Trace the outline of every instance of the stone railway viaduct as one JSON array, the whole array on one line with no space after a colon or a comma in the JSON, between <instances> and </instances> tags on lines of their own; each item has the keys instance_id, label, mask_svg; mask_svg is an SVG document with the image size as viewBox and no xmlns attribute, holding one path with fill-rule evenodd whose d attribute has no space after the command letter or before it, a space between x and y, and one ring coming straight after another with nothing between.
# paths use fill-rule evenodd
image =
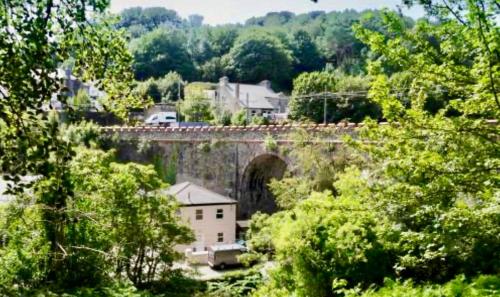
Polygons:
<instances>
[{"instance_id":1,"label":"stone railway viaduct","mask_svg":"<svg viewBox=\"0 0 500 297\"><path fill-rule=\"evenodd\" d=\"M119 156L124 160L144 162L153 162L167 170L174 170L177 182L190 181L238 200L238 219L248 219L255 211L270 212L276 211L276 203L267 185L272 178L282 179L288 167L292 168L295 160L287 153L294 141L293 132L303 131L312 140L341 145L343 135L348 134L354 137L360 124L343 123L339 124L293 125L193 127L103 127L106 134L119 141L118 150ZM269 143L278 144L274 148Z\"/></svg>"}]
</instances>

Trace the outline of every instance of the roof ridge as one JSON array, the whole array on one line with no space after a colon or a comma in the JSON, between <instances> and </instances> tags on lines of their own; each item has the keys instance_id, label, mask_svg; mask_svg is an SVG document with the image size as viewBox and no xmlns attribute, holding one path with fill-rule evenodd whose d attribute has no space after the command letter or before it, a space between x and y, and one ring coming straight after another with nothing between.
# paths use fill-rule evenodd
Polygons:
<instances>
[{"instance_id":1,"label":"roof ridge","mask_svg":"<svg viewBox=\"0 0 500 297\"><path fill-rule=\"evenodd\" d=\"M182 185L184 183L186 184L178 190L173 193L177 194L187 188L191 183L187 181L185 182L184 182L178 185ZM174 184L173 186L175 186Z\"/></svg>"},{"instance_id":2,"label":"roof ridge","mask_svg":"<svg viewBox=\"0 0 500 297\"><path fill-rule=\"evenodd\" d=\"M230 197L225 196L221 194L209 189L198 185L193 183L190 184L193 185L193 186L198 188L204 191L207 191L212 193L224 199L230 201L228 200L232 200L237 201L235 200Z\"/></svg>"},{"instance_id":3,"label":"roof ridge","mask_svg":"<svg viewBox=\"0 0 500 297\"><path fill-rule=\"evenodd\" d=\"M230 197L224 195L212 190L196 184L195 183L187 181L176 185L169 190L167 190L169 194L175 196L178 201L183 205L202 205L233 204L238 202Z\"/></svg>"}]
</instances>

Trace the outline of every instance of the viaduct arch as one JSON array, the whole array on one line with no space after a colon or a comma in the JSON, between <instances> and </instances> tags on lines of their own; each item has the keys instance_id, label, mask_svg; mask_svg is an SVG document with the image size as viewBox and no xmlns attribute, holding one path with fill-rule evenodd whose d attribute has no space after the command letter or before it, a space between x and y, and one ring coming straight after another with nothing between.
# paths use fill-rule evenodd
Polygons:
<instances>
[{"instance_id":1,"label":"viaduct arch","mask_svg":"<svg viewBox=\"0 0 500 297\"><path fill-rule=\"evenodd\" d=\"M272 179L282 180L288 166L287 162L281 155L270 153L264 153L254 158L245 168L241 178L240 187L238 195L238 217L241 219L249 219L251 215L259 211L266 213L274 213L277 209L277 205L273 195L269 188L269 184Z\"/></svg>"}]
</instances>

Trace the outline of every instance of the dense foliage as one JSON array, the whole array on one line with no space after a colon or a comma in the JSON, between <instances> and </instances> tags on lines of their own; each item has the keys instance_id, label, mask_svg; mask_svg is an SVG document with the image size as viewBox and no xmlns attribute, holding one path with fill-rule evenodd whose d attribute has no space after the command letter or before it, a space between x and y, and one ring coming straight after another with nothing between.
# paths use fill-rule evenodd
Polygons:
<instances>
[{"instance_id":1,"label":"dense foliage","mask_svg":"<svg viewBox=\"0 0 500 297\"><path fill-rule=\"evenodd\" d=\"M136 79L143 80L164 75L169 71L176 71L189 81L196 80L215 82L222 76L227 76L232 80L257 83L265 79L271 80L280 89L291 90L292 79L303 72L321 70L328 64L347 73L355 75L363 73L368 48L355 35L352 25L360 21L369 28L383 31L380 11L371 11L359 12L352 10L340 12L314 12L296 15L289 12L270 13L263 17L249 19L244 25L201 26L200 17L192 16L184 20L173 11L162 8L137 8L128 8L120 13L121 20L117 27L126 29L131 37L131 49L135 58L134 66ZM402 18L410 27L413 22L410 18ZM368 14L373 15L373 19L365 20Z\"/></svg>"},{"instance_id":2,"label":"dense foliage","mask_svg":"<svg viewBox=\"0 0 500 297\"><path fill-rule=\"evenodd\" d=\"M279 84L285 83L289 78L291 67L291 55L279 40L278 38L268 35L255 32L250 32L237 39L234 46L229 53L229 63L228 68L233 72L236 79L242 82L258 82L268 79Z\"/></svg>"},{"instance_id":3,"label":"dense foliage","mask_svg":"<svg viewBox=\"0 0 500 297\"><path fill-rule=\"evenodd\" d=\"M423 297L441 297L464 296L478 297L483 296L500 296L500 281L498 276L481 276L471 281L467 281L462 275L449 282L444 285L436 285L430 284L420 285L416 285L410 281L407 281L403 283L386 280L383 287L379 290L372 289L362 293L350 292L345 295L351 297L358 296L367 297L384 297L388 296L395 297L404 297L408 296Z\"/></svg>"},{"instance_id":4,"label":"dense foliage","mask_svg":"<svg viewBox=\"0 0 500 297\"><path fill-rule=\"evenodd\" d=\"M186 95L184 100L179 103L179 108L180 112L184 115L186 121L191 122L208 122L213 119L213 108L209 99L204 91L205 89L203 85L191 84L186 89Z\"/></svg>"},{"instance_id":5,"label":"dense foliage","mask_svg":"<svg viewBox=\"0 0 500 297\"><path fill-rule=\"evenodd\" d=\"M360 122L367 118L378 119L382 116L380 110L377 104L368 100L367 94L370 84L370 77L361 75L357 76L346 75L340 72L322 71L324 72L315 72L303 73L294 79L292 96L289 105L290 111L289 118L296 120L304 120L318 122L338 122L344 120L352 122Z\"/></svg>"},{"instance_id":6,"label":"dense foliage","mask_svg":"<svg viewBox=\"0 0 500 297\"><path fill-rule=\"evenodd\" d=\"M65 209L65 225L61 232L65 239L65 246L58 244L66 264L58 266L58 275L53 285L57 287L70 288L81 286L96 286L107 282L112 271L118 279L123 275L138 287L162 279L168 279L172 262L180 256L173 248L175 244L191 242L192 238L189 228L178 224L175 212L177 206L174 199L159 191L165 187L153 167L135 164L121 164L113 162L113 152L105 152L95 149L79 147L75 156L69 165L67 177L73 186L72 196L67 198ZM0 286L4 294L13 289L9 285L16 284L21 291L36 288L42 284L50 271L50 245L47 234L39 223L45 206L33 203L52 193L46 190L50 182L42 178L35 183L33 195L20 196L4 210L0 226L2 241L0 252L0 262L3 268ZM66 138L85 142L88 136L79 135L81 129L68 129ZM85 134L93 133L93 127L85 127Z\"/></svg>"},{"instance_id":7,"label":"dense foliage","mask_svg":"<svg viewBox=\"0 0 500 297\"><path fill-rule=\"evenodd\" d=\"M499 4L494 0L407 0L407 4L421 3L430 16L414 22L390 11L374 11L364 15L353 11L325 13L319 12L297 15L285 11L251 19L241 26L203 27L201 17L194 15L184 20L168 9L127 9L117 25L101 15L109 1L3 1L0 5L0 170L4 179L13 182L8 189L12 202L0 206L0 295L81 296L252 296L498 296L500 267L500 159L499 132L500 34L498 28ZM167 102L186 97L177 105L189 121L213 121L243 125L248 124L246 110L232 115L217 112L207 101L206 84L192 84L184 88L184 79L216 80L220 74L248 83L271 78L278 87L288 89L295 76L291 116L296 120L364 121L364 127L340 144L326 144L305 131L297 132L294 147L285 148L269 135L262 146L269 153L284 154L298 163L283 179L270 184L281 210L274 214L257 214L251 219L247 242L251 252L241 260L273 260L270 270L257 268L203 284L183 276L172 264L180 258L174 247L194 240L190 231L178 221L174 199L164 194L164 180L175 180L175 167L158 173L152 165L115 162L114 152L99 149L99 129L92 124L66 125L47 106L54 95L66 103L66 91L56 69L70 60L74 61L75 73L106 91L105 108L123 117L134 107L147 105L150 101ZM337 94L332 102L306 100L303 96L324 91ZM77 111L85 106L89 96L81 93L68 103ZM128 54L126 41L119 27L133 36ZM133 71L140 81L132 92ZM169 166L175 165L175 156L170 156ZM376 122L382 117L386 124Z\"/></svg>"},{"instance_id":8,"label":"dense foliage","mask_svg":"<svg viewBox=\"0 0 500 297\"><path fill-rule=\"evenodd\" d=\"M0 102L0 166L4 179L19 182L21 176L35 176L38 178L35 198L26 202L27 214L34 221L25 225L32 227L26 236L11 230L21 241L7 239L8 248L1 251L11 256L2 257L2 261L22 261L27 258L14 250L29 247L22 240L33 241L39 254L27 249L28 260L33 264L1 265L6 269L15 269L12 273L7 271L0 274L14 284L51 282L64 283L73 258L66 256L72 250L73 239L68 236L71 214L67 212L70 201L74 196L75 190L70 177L70 162L75 153L72 148L73 144L62 135L59 121L45 112L52 96L56 96L61 102L66 103L66 91L57 69L65 61L72 58L77 72L83 80L94 81L98 87L106 91L107 95L103 102L107 109L125 117L129 108L146 103L129 95L132 74L130 64L132 58L126 50L126 44L121 31L114 30L107 19L99 15L107 7L107 1L68 1L58 2L50 1L39 1L26 3L18 1L3 1L0 5ZM10 194L24 195L32 183L18 183L9 189ZM5 227L18 226L23 219L22 207L11 220Z\"/></svg>"},{"instance_id":9,"label":"dense foliage","mask_svg":"<svg viewBox=\"0 0 500 297\"><path fill-rule=\"evenodd\" d=\"M179 99L184 97L184 82L182 78L178 73L174 72L168 72L166 75L157 79L150 78L147 80L142 82L138 82L134 89L133 88L134 95L145 100L151 100L155 103L167 103L179 100Z\"/></svg>"},{"instance_id":10,"label":"dense foliage","mask_svg":"<svg viewBox=\"0 0 500 297\"><path fill-rule=\"evenodd\" d=\"M181 32L163 28L159 28L134 40L130 45L131 51L134 56L134 70L136 78L142 80L151 77L157 78L165 75L171 71L175 71L183 77L187 79L191 79L195 78L195 68L187 50L184 45L187 41L185 36Z\"/></svg>"},{"instance_id":11,"label":"dense foliage","mask_svg":"<svg viewBox=\"0 0 500 297\"><path fill-rule=\"evenodd\" d=\"M114 280L128 279L138 286L169 277L171 265L178 255L173 249L174 244L191 241L191 235L187 228L176 223L175 203L157 190L164 187L151 166L132 164L117 164L112 161L112 153L89 148L99 129L89 125L66 127L53 111L48 112L52 98L56 97L63 103L67 102L67 91L57 67L72 59L76 75L83 81L92 81L107 94L102 103L105 108L125 118L130 108L147 105L148 101L131 95L132 79L131 56L126 49L126 43L121 31L117 31L102 14L108 1L5 1L0 4L0 170L5 180L11 181L8 191L14 201L1 209L0 236L0 295L32 295L34 290L48 288L55 291L63 291L82 286L100 286ZM69 104L78 110L85 105L89 97L81 92ZM70 114L76 109L67 108Z\"/></svg>"},{"instance_id":12,"label":"dense foliage","mask_svg":"<svg viewBox=\"0 0 500 297\"><path fill-rule=\"evenodd\" d=\"M469 0L452 9L462 9L458 15L465 19L458 19L449 11L438 9L436 17L441 18L441 24L422 20L410 29L391 12L384 17L385 31L377 32L358 25L358 36L369 45L373 53L368 69L371 80L369 94L371 100L381 106L386 126L369 119L356 139L345 139L353 149L351 153L365 161L340 171L332 181L335 193L312 191L309 175L294 184L288 179L274 182L273 188L285 210L268 217L257 216L251 226L250 245L261 251L272 250L277 264L267 283L256 291L255 296L330 296L356 294L372 286L363 296L455 296L459 294L485 296L499 294L495 277L479 277L479 285L466 285L460 278L444 286L435 285L413 286L410 281L400 284L386 282L386 288L376 289L387 278L437 283L448 281L461 274L471 278L480 274L498 275L500 271L499 253L500 241L500 202L498 125L490 120L499 118L500 109L497 103L500 61L497 54L499 35L492 12L499 9L493 2L483 5ZM403 80L408 82L404 92L394 94L393 90L400 88ZM481 282L487 279L492 281L483 288ZM307 144L302 151L309 151Z\"/></svg>"}]
</instances>

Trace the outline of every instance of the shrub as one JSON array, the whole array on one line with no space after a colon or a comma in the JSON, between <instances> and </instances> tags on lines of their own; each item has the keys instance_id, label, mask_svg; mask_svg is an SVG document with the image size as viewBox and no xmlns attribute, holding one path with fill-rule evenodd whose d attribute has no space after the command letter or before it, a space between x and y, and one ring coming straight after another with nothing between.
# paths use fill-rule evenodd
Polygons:
<instances>
[{"instance_id":1,"label":"shrub","mask_svg":"<svg viewBox=\"0 0 500 297\"><path fill-rule=\"evenodd\" d=\"M458 276L453 280L443 285L433 284L415 285L412 281L398 282L387 279L384 284L384 286L378 289L371 289L361 293L351 291L346 293L346 297L384 297L388 296L395 297L405 297L409 296L416 297L457 297L462 296L466 297L500 296L500 277L496 276L482 275L475 279L471 282L467 282L464 276Z\"/></svg>"},{"instance_id":2,"label":"shrub","mask_svg":"<svg viewBox=\"0 0 500 297\"><path fill-rule=\"evenodd\" d=\"M248 296L258 287L262 284L262 275L256 268L250 269L246 271L241 271L229 273L225 274L222 279L208 282L208 288L207 292L209 297L241 297Z\"/></svg>"},{"instance_id":3,"label":"shrub","mask_svg":"<svg viewBox=\"0 0 500 297\"><path fill-rule=\"evenodd\" d=\"M277 143L276 139L275 139L269 134L265 137L264 142L264 147L266 151L274 152L277 151L278 147L278 143Z\"/></svg>"},{"instance_id":4,"label":"shrub","mask_svg":"<svg viewBox=\"0 0 500 297\"><path fill-rule=\"evenodd\" d=\"M262 288L262 292L286 289L290 295L303 296L331 296L333 283L339 288L348 287L353 287L358 284L366 288L373 283L381 283L384 277L392 275L391 268L393 261L383 245L385 235L384 230L384 221L377 218L374 212L364 208L360 201L352 200L339 197L335 198L330 194L326 193L313 193L308 199L298 203L292 211L281 212L281 219L275 222L270 229L270 237L275 249L275 257L278 265L271 274L270 281ZM278 218L274 214L272 218ZM257 296L266 296L262 294Z\"/></svg>"},{"instance_id":5,"label":"shrub","mask_svg":"<svg viewBox=\"0 0 500 297\"><path fill-rule=\"evenodd\" d=\"M233 125L242 126L246 126L247 124L247 111L245 110L241 110L237 112L233 114L233 115L231 118L231 124Z\"/></svg>"},{"instance_id":6,"label":"shrub","mask_svg":"<svg viewBox=\"0 0 500 297\"><path fill-rule=\"evenodd\" d=\"M269 125L270 122L268 118L267 117L259 116L254 116L252 119L252 124L259 125Z\"/></svg>"}]
</instances>

